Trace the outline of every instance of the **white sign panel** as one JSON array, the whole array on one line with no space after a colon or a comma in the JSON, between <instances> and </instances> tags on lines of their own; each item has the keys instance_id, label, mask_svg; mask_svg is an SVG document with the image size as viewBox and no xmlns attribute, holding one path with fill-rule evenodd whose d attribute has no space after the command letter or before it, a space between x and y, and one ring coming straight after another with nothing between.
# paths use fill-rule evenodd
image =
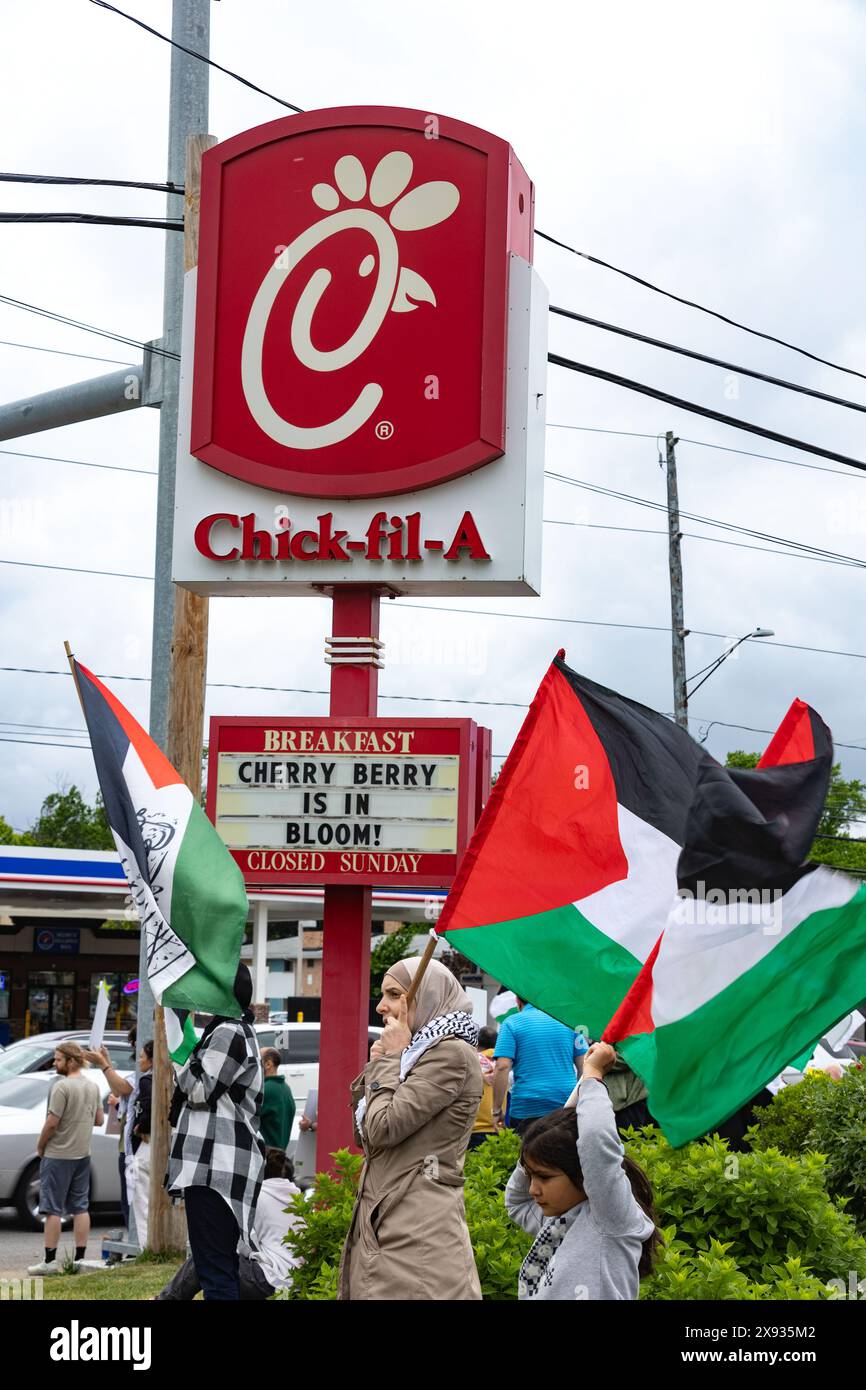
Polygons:
<instances>
[{"instance_id":1,"label":"white sign panel","mask_svg":"<svg viewBox=\"0 0 866 1390\"><path fill-rule=\"evenodd\" d=\"M321 759L224 753L219 756L215 826L229 849L384 849L400 852L457 853L459 757L392 755L382 760L338 754Z\"/></svg>"}]
</instances>

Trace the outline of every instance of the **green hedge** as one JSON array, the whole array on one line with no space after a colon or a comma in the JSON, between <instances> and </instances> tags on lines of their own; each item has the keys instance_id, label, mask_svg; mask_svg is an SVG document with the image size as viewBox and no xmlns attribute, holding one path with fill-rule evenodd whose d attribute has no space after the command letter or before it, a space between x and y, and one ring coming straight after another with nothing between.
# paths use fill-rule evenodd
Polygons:
<instances>
[{"instance_id":1,"label":"green hedge","mask_svg":"<svg viewBox=\"0 0 866 1390\"><path fill-rule=\"evenodd\" d=\"M711 1299L809 1299L833 1297L826 1281L838 1278L847 1286L850 1270L866 1277L866 1245L850 1218L827 1192L825 1159L818 1154L786 1155L775 1149L733 1156L722 1139L704 1140L673 1150L655 1128L651 1127L628 1136L627 1152L646 1169L655 1190L658 1219L665 1241L652 1276L642 1282L641 1297L654 1300ZM467 1221L485 1300L516 1300L518 1271L531 1240L508 1219L501 1192L520 1152L517 1134L507 1131L467 1154L465 1194ZM319 1175L313 1198L296 1197L291 1207L305 1222L286 1239L304 1262L295 1274L290 1300L334 1300L340 1255L350 1219L361 1158L343 1151L336 1155L336 1176Z\"/></svg>"},{"instance_id":2,"label":"green hedge","mask_svg":"<svg viewBox=\"0 0 866 1390\"><path fill-rule=\"evenodd\" d=\"M749 1133L753 1148L763 1151L773 1147L793 1156L808 1151L824 1155L827 1188L846 1208L862 1231L866 1232L866 1069L858 1064L848 1068L838 1081L819 1071L810 1072L797 1084L783 1088L768 1107L759 1112L758 1122Z\"/></svg>"},{"instance_id":3,"label":"green hedge","mask_svg":"<svg viewBox=\"0 0 866 1390\"><path fill-rule=\"evenodd\" d=\"M642 1299L793 1299L829 1297L826 1282L839 1277L847 1284L849 1270L866 1275L866 1245L851 1219L827 1192L825 1162L817 1153L791 1157L776 1150L738 1154L728 1152L727 1142L716 1137L672 1149L657 1129L650 1127L629 1138L626 1151L646 1169L654 1190L658 1218L665 1240L652 1276L641 1284Z\"/></svg>"}]
</instances>

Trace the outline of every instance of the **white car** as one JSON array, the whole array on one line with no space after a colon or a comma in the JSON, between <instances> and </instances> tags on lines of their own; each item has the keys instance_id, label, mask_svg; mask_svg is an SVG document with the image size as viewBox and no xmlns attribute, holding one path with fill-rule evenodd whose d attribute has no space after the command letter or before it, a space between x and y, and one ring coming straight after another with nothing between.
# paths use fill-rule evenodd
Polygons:
<instances>
[{"instance_id":1,"label":"white car","mask_svg":"<svg viewBox=\"0 0 866 1390\"><path fill-rule=\"evenodd\" d=\"M51 1032L38 1034L16 1041L0 1052L0 1081L27 1073L53 1070L53 1057L56 1046L62 1042L75 1042L85 1048L89 1046L90 1033L86 1030L70 1030L63 1032ZM134 1069L136 1053L125 1032L107 1031L103 1040L111 1059L112 1065L121 1075Z\"/></svg>"},{"instance_id":2,"label":"white car","mask_svg":"<svg viewBox=\"0 0 866 1390\"><path fill-rule=\"evenodd\" d=\"M0 1081L0 1206L15 1206L22 1222L32 1229L40 1229L44 1220L38 1213L39 1193L39 1159L35 1148L45 1121L49 1091L58 1077L57 1072L43 1072L23 1074ZM93 1129L90 1209L120 1211L120 1180L118 1166L119 1140L117 1134L106 1134L107 1112L101 1126ZM103 1104L109 1088L103 1073L93 1067L86 1076L98 1087Z\"/></svg>"},{"instance_id":3,"label":"white car","mask_svg":"<svg viewBox=\"0 0 866 1390\"><path fill-rule=\"evenodd\" d=\"M282 1052L283 1062L279 1070L292 1092L297 1107L291 1137L292 1144L296 1141L300 1133L299 1124L310 1090L318 1090L321 1023L317 1022L280 1024L276 1030L281 1041L270 1044L259 1042L263 1046L272 1045ZM368 1026L368 1046L372 1044L384 1032L382 1027Z\"/></svg>"},{"instance_id":4,"label":"white car","mask_svg":"<svg viewBox=\"0 0 866 1390\"><path fill-rule=\"evenodd\" d=\"M293 1151L300 1132L299 1124L310 1090L318 1090L321 1022L288 1023L270 1022L253 1024L260 1049L273 1047L280 1053L282 1060L279 1070L291 1090L296 1106L295 1117L291 1133L289 1153ZM370 1025L368 1029L368 1047L381 1035L384 1028ZM196 1013L194 1021L196 1030L200 1034L208 1020L208 1015Z\"/></svg>"}]
</instances>

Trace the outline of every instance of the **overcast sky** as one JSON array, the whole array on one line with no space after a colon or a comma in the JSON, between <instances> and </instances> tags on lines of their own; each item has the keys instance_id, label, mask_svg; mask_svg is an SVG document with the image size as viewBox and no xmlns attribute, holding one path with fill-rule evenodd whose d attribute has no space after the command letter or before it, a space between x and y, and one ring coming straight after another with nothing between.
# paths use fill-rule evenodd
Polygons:
<instances>
[{"instance_id":1,"label":"overcast sky","mask_svg":"<svg viewBox=\"0 0 866 1390\"><path fill-rule=\"evenodd\" d=\"M529 9L484 3L321 0L310 6L267 0L222 0L212 6L211 57L304 108L354 104L403 105L462 118L509 139L536 186L536 226L570 244L836 362L866 371L863 158L866 117L866 9L842 0L693 3L539 4ZM383 714L466 715L493 726L495 753L506 754L551 656L563 645L574 668L662 711L672 710L670 634L566 622L566 618L670 628L666 535L592 527L665 528L664 516L547 479L544 515L579 526L546 525L542 597L467 605L557 621L480 617L386 604L382 624L388 659L380 684ZM610 386L550 368L548 412L549 428L547 468L660 502L666 498L655 435L677 431L680 508L866 559L866 475L798 453ZM0 105L6 170L159 181L166 177L169 46L85 0L3 0ZM149 575L153 572L155 479L17 456L7 450L155 470L159 412L144 409L0 445L0 558ZM775 642L866 654L862 571L688 538L683 544L686 627L737 637L759 625L775 629ZM143 340L160 336L164 233L138 228L0 225L0 293ZM148 678L152 588L146 580L79 575L1 564L0 666L62 670L64 637L97 673ZM744 334L539 241L535 261L554 303L854 400L866 401L866 383ZM846 411L558 319L551 322L552 349L857 458L866 458L862 418ZM819 709L839 742L866 746L865 659L748 642L695 697L692 731L701 737L711 721L771 730L797 694ZM49 746L82 722L69 677L0 672L0 740L0 761L0 813L21 830L60 779L97 789L89 751ZM208 681L325 689L328 606L323 600L212 600ZM5 209L164 215L162 194L1 185ZM6 402L114 369L111 365L1 346L0 365ZM135 362L120 346L0 304L0 339ZM210 130L221 138L280 116L281 107L212 69ZM323 714L326 697L209 688L207 714ZM706 745L720 759L732 748L762 749L766 736L713 723ZM170 33L170 0L121 0L121 7ZM146 725L149 686L143 681L114 680L112 687ZM700 669L725 647L720 637L688 637L687 670ZM844 772L866 778L866 751L839 750ZM433 697L422 705L387 698L401 694ZM756 450L785 462L739 455L727 449ZM685 531L722 534L684 521Z\"/></svg>"}]
</instances>

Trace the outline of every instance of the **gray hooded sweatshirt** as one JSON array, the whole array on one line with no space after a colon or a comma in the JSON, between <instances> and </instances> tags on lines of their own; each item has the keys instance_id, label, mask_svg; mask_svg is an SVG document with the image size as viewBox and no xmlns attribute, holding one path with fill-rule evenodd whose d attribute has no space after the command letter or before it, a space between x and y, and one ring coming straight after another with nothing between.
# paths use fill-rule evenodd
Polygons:
<instances>
[{"instance_id":1,"label":"gray hooded sweatshirt","mask_svg":"<svg viewBox=\"0 0 866 1390\"><path fill-rule=\"evenodd\" d=\"M616 1129L613 1109L606 1087L591 1077L579 1086L577 1105L578 1151L586 1199L566 1212L567 1229L533 1298L545 1300L636 1300L639 1286L638 1266L642 1244L655 1228L632 1194L630 1183L622 1166L623 1148ZM529 1195L529 1178L519 1163L509 1179L504 1195L510 1219L535 1238L549 1222Z\"/></svg>"}]
</instances>

